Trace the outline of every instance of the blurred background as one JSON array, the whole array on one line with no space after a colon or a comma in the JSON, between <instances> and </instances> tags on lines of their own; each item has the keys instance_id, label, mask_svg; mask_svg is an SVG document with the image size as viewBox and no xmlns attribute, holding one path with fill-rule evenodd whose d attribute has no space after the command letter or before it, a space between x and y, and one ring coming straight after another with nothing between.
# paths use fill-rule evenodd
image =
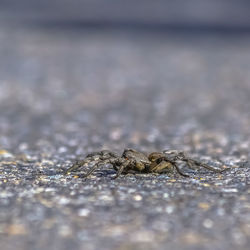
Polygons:
<instances>
[{"instance_id":1,"label":"blurred background","mask_svg":"<svg viewBox=\"0 0 250 250\"><path fill-rule=\"evenodd\" d=\"M40 137L49 136L56 140L57 131L63 137L67 136L65 132L69 130L67 142L71 141L70 151L82 154L82 149L92 150L90 145L95 144L97 148L106 146L119 149L129 145L134 147L142 140L141 148L147 144L154 148L170 147L173 142L176 147L183 147L183 141L173 140L169 136L203 130L214 130L233 133L240 138L242 131L248 133L249 117L248 109L249 77L249 40L250 22L249 11L250 3L246 1L221 0L201 1L196 0L186 1L118 1L109 0L103 1L94 0L52 1L6 1L0 0L1 46L0 74L1 82L1 114L3 135L0 139L0 143L6 147L15 148L24 141L29 141L29 146L37 144ZM5 138L5 134L12 134L13 142Z\"/></svg>"},{"instance_id":2,"label":"blurred background","mask_svg":"<svg viewBox=\"0 0 250 250\"><path fill-rule=\"evenodd\" d=\"M33 22L58 22L62 25L94 25L101 26L106 25L113 26L125 25L132 26L148 26L147 29L153 26L156 28L162 26L166 27L181 28L181 29L193 27L204 29L206 27L211 27L215 29L222 28L226 28L231 29L235 28L242 29L249 29L250 22L249 11L250 4L249 1L243 0L236 1L234 0L212 0L208 1L204 0L188 0L190 1L178 0L174 1L168 0L167 1L161 0L154 1L146 0L137 0L133 1L129 0L125 2L120 0L108 0L104 1L96 0L75 0L71 1L61 0L55 0L51 1L47 0L42 1L36 0L23 0L22 2L15 0L1 0L1 19L24 21Z\"/></svg>"},{"instance_id":3,"label":"blurred background","mask_svg":"<svg viewBox=\"0 0 250 250\"><path fill-rule=\"evenodd\" d=\"M163 249L167 246L172 249L248 249L250 244L249 189L249 168L241 168L241 175L230 174L226 177L206 176L204 185L201 179L169 181L167 176L134 177L128 176L114 182L109 179L110 175L88 180L59 176L60 171L88 153L105 148L121 153L126 146L147 152L172 148L184 150L199 157L206 156L208 160L219 159L232 167L249 159L250 133L250 2L246 0L126 0L42 0L0 0L0 146L1 174L0 178L1 198L0 227L1 245L6 249L94 249ZM17 167L7 168L6 158Z\"/></svg>"}]
</instances>

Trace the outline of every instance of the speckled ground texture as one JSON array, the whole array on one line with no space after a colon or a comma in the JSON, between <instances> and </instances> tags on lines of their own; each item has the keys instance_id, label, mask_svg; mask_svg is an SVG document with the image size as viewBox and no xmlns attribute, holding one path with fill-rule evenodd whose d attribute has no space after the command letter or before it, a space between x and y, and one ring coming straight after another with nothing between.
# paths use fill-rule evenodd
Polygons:
<instances>
[{"instance_id":1,"label":"speckled ground texture","mask_svg":"<svg viewBox=\"0 0 250 250\"><path fill-rule=\"evenodd\" d=\"M1 250L15 250L70 249L74 250L115 249L123 250L142 249L249 249L250 239L250 153L250 34L189 33L132 31L85 29L72 30L41 28L20 28L0 26L0 226L0 238ZM111 166L105 166L86 179L78 177L78 173L65 176L61 173L77 159L82 159L87 153L105 148L121 153L126 146L145 152L159 151L169 148L184 150L195 158L201 159L215 167L222 167L219 162L232 169L222 174L213 173L202 169L191 170L183 165L182 170L190 174L193 178L161 175L127 175L113 180L114 172ZM88 166L80 172L85 172Z\"/></svg>"}]
</instances>

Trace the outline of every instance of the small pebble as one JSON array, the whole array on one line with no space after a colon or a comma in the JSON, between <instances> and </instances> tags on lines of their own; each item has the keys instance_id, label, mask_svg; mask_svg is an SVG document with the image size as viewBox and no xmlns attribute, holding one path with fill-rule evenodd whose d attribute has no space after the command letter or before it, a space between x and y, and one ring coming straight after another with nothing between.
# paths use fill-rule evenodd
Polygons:
<instances>
[{"instance_id":1,"label":"small pebble","mask_svg":"<svg viewBox=\"0 0 250 250\"><path fill-rule=\"evenodd\" d=\"M214 223L213 222L211 219L205 219L203 222L203 226L208 229L212 228Z\"/></svg>"},{"instance_id":2,"label":"small pebble","mask_svg":"<svg viewBox=\"0 0 250 250\"><path fill-rule=\"evenodd\" d=\"M82 217L87 217L89 215L90 211L90 210L83 208L84 209L79 209L78 211L78 215Z\"/></svg>"},{"instance_id":3,"label":"small pebble","mask_svg":"<svg viewBox=\"0 0 250 250\"><path fill-rule=\"evenodd\" d=\"M68 198L64 197L63 197L59 199L58 203L61 205L66 205L71 202L70 201Z\"/></svg>"},{"instance_id":4,"label":"small pebble","mask_svg":"<svg viewBox=\"0 0 250 250\"><path fill-rule=\"evenodd\" d=\"M141 201L142 200L142 196L140 195L134 195L133 198L135 201Z\"/></svg>"},{"instance_id":5,"label":"small pebble","mask_svg":"<svg viewBox=\"0 0 250 250\"><path fill-rule=\"evenodd\" d=\"M202 202L198 204L198 207L204 210L208 210L210 207L209 203Z\"/></svg>"},{"instance_id":6,"label":"small pebble","mask_svg":"<svg viewBox=\"0 0 250 250\"><path fill-rule=\"evenodd\" d=\"M0 157L5 158L12 158L13 156L13 154L12 154L6 150L2 149L1 151L0 149Z\"/></svg>"},{"instance_id":7,"label":"small pebble","mask_svg":"<svg viewBox=\"0 0 250 250\"><path fill-rule=\"evenodd\" d=\"M168 214L172 214L174 210L174 206L167 206L165 209L165 210Z\"/></svg>"}]
</instances>

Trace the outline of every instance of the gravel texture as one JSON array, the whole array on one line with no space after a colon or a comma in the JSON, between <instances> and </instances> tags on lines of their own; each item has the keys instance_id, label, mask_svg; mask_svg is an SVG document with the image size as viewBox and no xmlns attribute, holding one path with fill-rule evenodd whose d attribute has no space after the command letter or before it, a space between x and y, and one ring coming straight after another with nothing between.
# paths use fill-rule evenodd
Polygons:
<instances>
[{"instance_id":1,"label":"gravel texture","mask_svg":"<svg viewBox=\"0 0 250 250\"><path fill-rule=\"evenodd\" d=\"M1 250L15 250L70 249L74 250L115 249L123 250L142 249L249 249L250 239L250 173L249 169L250 121L250 35L245 34L234 36L230 34L221 35L217 33L203 34L150 32L84 29L80 30L28 29L11 27L0 27L0 222L0 238ZM111 178L115 172L110 166L104 166L87 179L79 178L79 174L63 176L62 172L78 158L82 158L88 153L106 148L121 153L126 146L145 152L160 151L167 148L180 149L219 168L218 160L231 169L223 174L212 173L203 169L191 170L184 166L182 170L191 174L192 178L161 175L126 175L115 180Z\"/></svg>"}]
</instances>

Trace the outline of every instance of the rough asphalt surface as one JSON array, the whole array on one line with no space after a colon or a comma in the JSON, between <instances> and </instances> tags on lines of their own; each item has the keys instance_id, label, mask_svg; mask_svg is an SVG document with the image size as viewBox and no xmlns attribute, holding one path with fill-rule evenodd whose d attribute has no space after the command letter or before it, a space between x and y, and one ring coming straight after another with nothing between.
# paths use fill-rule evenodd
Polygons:
<instances>
[{"instance_id":1,"label":"rough asphalt surface","mask_svg":"<svg viewBox=\"0 0 250 250\"><path fill-rule=\"evenodd\" d=\"M191 34L105 30L77 30L33 29L15 28L0 27L0 222L0 238L1 250L15 250L70 249L74 250L115 249L123 250L136 249L249 249L250 239L250 160L250 34ZM125 175L113 181L114 171L111 166L104 166L87 179L79 178L78 173L65 176L61 173L77 159L82 159L87 153L105 148L121 153L125 147L132 147L145 153L169 148L184 150L194 157L203 160L215 167L229 166L231 170L219 175L203 169L191 170L183 165L182 170L190 174L193 178L161 175Z\"/></svg>"}]
</instances>

